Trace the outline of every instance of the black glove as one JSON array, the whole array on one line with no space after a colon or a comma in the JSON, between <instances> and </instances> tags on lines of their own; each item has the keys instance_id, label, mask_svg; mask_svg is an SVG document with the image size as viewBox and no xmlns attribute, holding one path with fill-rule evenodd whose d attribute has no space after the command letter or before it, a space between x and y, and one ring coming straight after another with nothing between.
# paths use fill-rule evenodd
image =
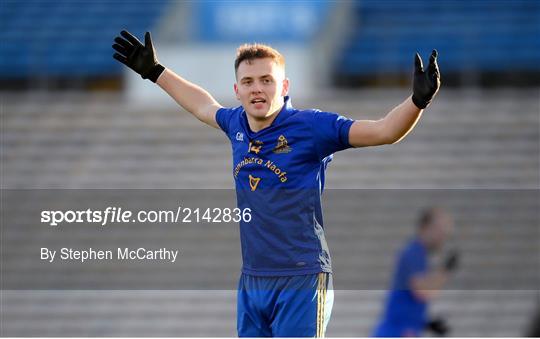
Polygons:
<instances>
[{"instance_id":1,"label":"black glove","mask_svg":"<svg viewBox=\"0 0 540 339\"><path fill-rule=\"evenodd\" d=\"M413 83L413 94L412 98L413 102L418 108L423 109L428 106L440 87L440 76L437 61L437 51L433 50L429 60L429 64L427 69L425 72L423 69L422 59L417 52L415 56L415 67Z\"/></svg>"},{"instance_id":2,"label":"black glove","mask_svg":"<svg viewBox=\"0 0 540 339\"><path fill-rule=\"evenodd\" d=\"M157 61L155 50L153 46L150 33L146 32L144 46L135 36L124 30L120 32L122 37L118 36L114 39L115 44L111 47L118 52L113 55L113 58L124 64L139 74L140 74L143 79L149 79L155 83L165 68Z\"/></svg>"},{"instance_id":3,"label":"black glove","mask_svg":"<svg viewBox=\"0 0 540 339\"><path fill-rule=\"evenodd\" d=\"M432 319L426 324L426 330L431 332L438 336L445 336L449 334L450 332L450 328L445 319L441 317L437 317Z\"/></svg>"},{"instance_id":4,"label":"black glove","mask_svg":"<svg viewBox=\"0 0 540 339\"><path fill-rule=\"evenodd\" d=\"M455 271L458 268L459 264L459 252L456 250L454 250L449 253L444 261L444 265L443 266L446 271L449 272Z\"/></svg>"}]
</instances>

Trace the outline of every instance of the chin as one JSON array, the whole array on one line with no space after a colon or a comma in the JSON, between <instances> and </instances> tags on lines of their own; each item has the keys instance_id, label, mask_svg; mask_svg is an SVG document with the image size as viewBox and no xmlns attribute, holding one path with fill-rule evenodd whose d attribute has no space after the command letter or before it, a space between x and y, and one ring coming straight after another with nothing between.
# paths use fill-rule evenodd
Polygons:
<instances>
[{"instance_id":1,"label":"chin","mask_svg":"<svg viewBox=\"0 0 540 339\"><path fill-rule=\"evenodd\" d=\"M257 119L263 119L269 115L270 114L268 110L246 110L246 113L250 116Z\"/></svg>"}]
</instances>

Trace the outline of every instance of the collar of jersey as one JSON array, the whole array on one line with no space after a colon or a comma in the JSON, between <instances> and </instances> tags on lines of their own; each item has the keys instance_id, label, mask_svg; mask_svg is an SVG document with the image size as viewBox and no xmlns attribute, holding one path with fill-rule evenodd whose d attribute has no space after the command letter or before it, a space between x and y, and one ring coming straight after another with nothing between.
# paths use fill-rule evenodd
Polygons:
<instances>
[{"instance_id":1,"label":"collar of jersey","mask_svg":"<svg viewBox=\"0 0 540 339\"><path fill-rule=\"evenodd\" d=\"M270 125L257 132L253 132L249 126L247 118L247 114L244 109L242 113L242 123L245 130L252 136L259 134L273 127L278 125L286 119L293 113L294 109L289 96L284 96L284 104L281 110L278 112L276 117Z\"/></svg>"}]
</instances>

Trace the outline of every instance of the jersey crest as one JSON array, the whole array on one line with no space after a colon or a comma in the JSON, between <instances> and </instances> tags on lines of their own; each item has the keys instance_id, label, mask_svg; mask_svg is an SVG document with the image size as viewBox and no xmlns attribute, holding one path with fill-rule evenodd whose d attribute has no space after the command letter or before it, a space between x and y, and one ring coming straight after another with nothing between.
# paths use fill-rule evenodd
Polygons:
<instances>
[{"instance_id":1,"label":"jersey crest","mask_svg":"<svg viewBox=\"0 0 540 339\"><path fill-rule=\"evenodd\" d=\"M292 149L288 144L288 142L284 135L281 135L278 137L277 144L273 150L274 153L279 154L284 153L288 153L292 151Z\"/></svg>"}]
</instances>

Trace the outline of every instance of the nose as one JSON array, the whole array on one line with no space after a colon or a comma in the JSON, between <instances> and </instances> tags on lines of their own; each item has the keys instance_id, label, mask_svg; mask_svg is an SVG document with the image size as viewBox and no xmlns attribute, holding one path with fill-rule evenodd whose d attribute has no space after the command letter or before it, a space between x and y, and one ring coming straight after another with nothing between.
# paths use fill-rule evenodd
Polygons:
<instances>
[{"instance_id":1,"label":"nose","mask_svg":"<svg viewBox=\"0 0 540 339\"><path fill-rule=\"evenodd\" d=\"M261 93L261 87L259 83L257 82L255 82L253 87L252 90L253 93Z\"/></svg>"}]
</instances>

